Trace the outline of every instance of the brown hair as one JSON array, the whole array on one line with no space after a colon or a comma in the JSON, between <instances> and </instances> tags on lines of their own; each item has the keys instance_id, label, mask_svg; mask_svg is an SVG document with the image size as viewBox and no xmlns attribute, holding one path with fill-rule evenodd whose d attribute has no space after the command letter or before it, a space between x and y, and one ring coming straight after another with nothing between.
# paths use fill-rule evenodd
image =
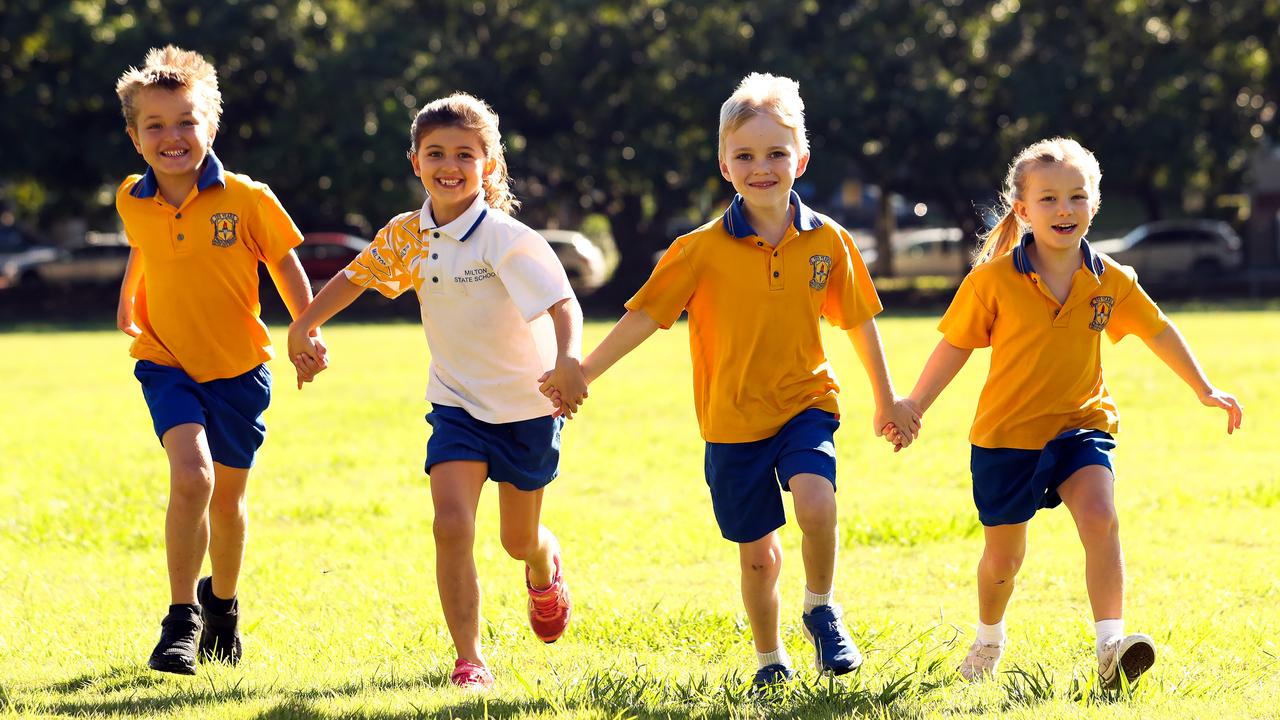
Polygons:
<instances>
[{"instance_id":1,"label":"brown hair","mask_svg":"<svg viewBox=\"0 0 1280 720\"><path fill-rule=\"evenodd\" d=\"M408 153L409 157L414 156L423 137L430 132L441 127L454 127L474 131L480 138L483 151L487 159L494 161L495 169L482 179L486 202L489 206L510 214L515 212L520 203L511 192L509 176L499 129L499 118L487 103L466 93L456 93L447 97L433 101L422 108L413 120L410 131L411 143Z\"/></svg>"},{"instance_id":2,"label":"brown hair","mask_svg":"<svg viewBox=\"0 0 1280 720\"><path fill-rule=\"evenodd\" d=\"M1037 166L1057 163L1068 164L1079 170L1085 176L1085 187L1095 211L1100 204L1101 168L1095 156L1074 139L1055 137L1036 142L1021 151L1009 165L1000 197L1000 220L982 237L983 243L974 260L974 266L995 259L1011 251L1023 232L1023 223L1013 211L1014 200L1022 200L1027 174Z\"/></svg>"},{"instance_id":3,"label":"brown hair","mask_svg":"<svg viewBox=\"0 0 1280 720\"><path fill-rule=\"evenodd\" d=\"M169 45L162 48L153 48L148 51L142 68L131 67L122 74L116 83L116 92L121 102L123 114L128 127L136 128L137 110L135 103L138 92L148 88L159 88L169 90L186 90L190 92L197 109L210 121L214 130L218 128L222 107L222 100L215 68L199 53Z\"/></svg>"}]
</instances>

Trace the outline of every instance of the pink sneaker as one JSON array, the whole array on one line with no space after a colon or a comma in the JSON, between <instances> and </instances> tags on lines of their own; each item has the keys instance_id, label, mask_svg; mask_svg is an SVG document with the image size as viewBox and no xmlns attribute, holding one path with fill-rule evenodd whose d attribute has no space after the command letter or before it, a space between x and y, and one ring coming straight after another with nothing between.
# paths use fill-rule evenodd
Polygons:
<instances>
[{"instance_id":1,"label":"pink sneaker","mask_svg":"<svg viewBox=\"0 0 1280 720\"><path fill-rule=\"evenodd\" d=\"M495 678L487 667L460 658L455 661L454 669L450 677L450 683L464 690L479 691L492 689L495 684Z\"/></svg>"},{"instance_id":2,"label":"pink sneaker","mask_svg":"<svg viewBox=\"0 0 1280 720\"><path fill-rule=\"evenodd\" d=\"M571 613L571 602L567 586L562 574L560 553L556 552L553 556L554 574L551 585L543 590L535 590L529 580L529 569L526 565L526 585L529 595L528 609L531 627L537 637L545 643L552 643L559 639L569 624Z\"/></svg>"}]
</instances>

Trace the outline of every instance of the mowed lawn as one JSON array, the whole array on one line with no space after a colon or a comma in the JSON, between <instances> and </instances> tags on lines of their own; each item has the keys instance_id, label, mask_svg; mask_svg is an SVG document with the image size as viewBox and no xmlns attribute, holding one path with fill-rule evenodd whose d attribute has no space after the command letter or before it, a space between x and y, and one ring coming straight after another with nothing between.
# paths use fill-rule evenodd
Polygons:
<instances>
[{"instance_id":1,"label":"mowed lawn","mask_svg":"<svg viewBox=\"0 0 1280 720\"><path fill-rule=\"evenodd\" d=\"M423 398L428 352L416 324L336 325L325 330L334 366L301 393L293 389L291 367L278 359L269 435L250 485L251 537L241 590L246 646L241 666L204 666L195 678L159 675L144 668L168 601L162 542L168 471L127 357L128 338L114 331L0 333L0 504L0 716L88 715L105 718L798 717L1230 718L1280 716L1280 392L1280 311L1254 308L1174 308L1172 313L1214 381L1246 404L1245 428L1228 438L1223 412L1201 407L1189 390L1134 337L1103 350L1109 384L1122 409L1117 494L1129 575L1126 625L1157 639L1158 664L1132 693L1104 694L1094 688L1093 634L1079 543L1066 509L1039 514L1008 618L1010 641L1001 679L974 687L961 683L953 670L970 642L975 614L973 571L982 543L969 491L967 434L988 358L979 351L926 418L922 440L897 456L872 433L866 380L846 337L830 331L831 358L844 386L839 448L840 553L836 593L868 661L859 673L830 682L807 667L787 696L760 703L743 694L755 663L739 596L736 547L718 537L702 472L702 449L693 414L686 327L661 332L592 387L588 406L566 429L562 474L547 492L543 519L562 541L576 617L564 639L544 647L527 628L522 569L499 544L496 492L487 489L480 511L476 557L484 590L485 648L500 685L488 696L465 695L446 686L453 655L436 596L429 487L421 468L427 431ZM895 379L905 393L936 342L936 316L888 316L880 322ZM787 648L802 666L811 655L799 629L802 577L797 528L784 528L783 613ZM605 335L607 322L587 327L587 348Z\"/></svg>"}]
</instances>

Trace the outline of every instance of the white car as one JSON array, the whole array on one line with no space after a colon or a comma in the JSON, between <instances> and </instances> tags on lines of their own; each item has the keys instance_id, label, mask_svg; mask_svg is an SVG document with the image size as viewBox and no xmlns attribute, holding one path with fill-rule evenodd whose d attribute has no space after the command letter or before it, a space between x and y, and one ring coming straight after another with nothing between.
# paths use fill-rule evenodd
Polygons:
<instances>
[{"instance_id":1,"label":"white car","mask_svg":"<svg viewBox=\"0 0 1280 720\"><path fill-rule=\"evenodd\" d=\"M571 286L577 295L585 296L602 286L608 280L608 271L603 252L584 235L576 231L552 229L542 229L537 232L546 239L564 267Z\"/></svg>"},{"instance_id":2,"label":"white car","mask_svg":"<svg viewBox=\"0 0 1280 720\"><path fill-rule=\"evenodd\" d=\"M1217 276L1226 271L1239 270L1243 263L1242 241L1230 225L1222 221L1190 219L1151 222L1141 225L1119 239L1092 242L1091 247L1110 256L1119 263L1133 266L1141 281L1165 281Z\"/></svg>"}]
</instances>

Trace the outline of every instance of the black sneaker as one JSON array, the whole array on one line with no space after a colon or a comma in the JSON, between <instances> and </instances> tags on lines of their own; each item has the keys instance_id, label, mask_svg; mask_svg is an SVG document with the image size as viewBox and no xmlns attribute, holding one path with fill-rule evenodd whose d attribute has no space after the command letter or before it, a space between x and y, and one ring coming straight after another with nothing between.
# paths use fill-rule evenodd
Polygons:
<instances>
[{"instance_id":1,"label":"black sneaker","mask_svg":"<svg viewBox=\"0 0 1280 720\"><path fill-rule=\"evenodd\" d=\"M197 606L186 604L170 605L169 613L162 622L162 630L160 639L149 659L148 667L161 672L189 675L195 675L198 638L202 629L201 613Z\"/></svg>"},{"instance_id":2,"label":"black sneaker","mask_svg":"<svg viewBox=\"0 0 1280 720\"><path fill-rule=\"evenodd\" d=\"M215 612L211 609L217 604L223 604L227 602L216 598L212 592L212 577L205 577L200 579L197 585L197 599L200 604L203 629L199 637L199 656L201 660L214 660L234 665L242 658L241 636L238 628L238 598L231 599L230 609L224 613Z\"/></svg>"}]
</instances>

